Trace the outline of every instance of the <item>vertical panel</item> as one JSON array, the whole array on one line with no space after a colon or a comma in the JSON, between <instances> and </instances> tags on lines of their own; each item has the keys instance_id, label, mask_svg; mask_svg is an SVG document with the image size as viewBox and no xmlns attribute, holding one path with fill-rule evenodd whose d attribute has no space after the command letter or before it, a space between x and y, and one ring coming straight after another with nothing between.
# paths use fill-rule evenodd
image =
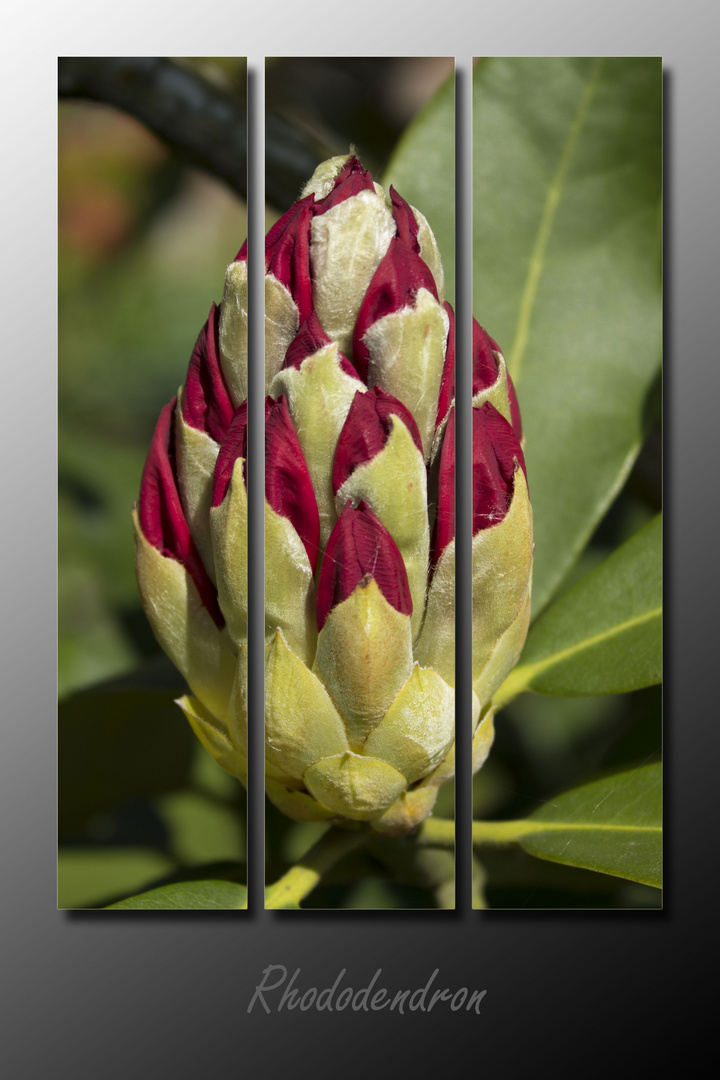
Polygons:
<instances>
[{"instance_id":1,"label":"vertical panel","mask_svg":"<svg viewBox=\"0 0 720 1080\"><path fill-rule=\"evenodd\" d=\"M63 103L60 127L60 553L62 698L59 734L59 906L190 907L241 907L244 895L245 859L244 739L238 661L243 636L244 568L242 508L228 506L229 488L244 487L235 475L218 501L213 484L241 395L236 389L247 351L236 255L245 235L245 63L239 58L217 58L226 75L222 91L207 73L207 61L175 62L158 58L73 58L60 66L62 93L95 97L94 104ZM147 628L134 581L128 521L135 498L136 568L142 599L156 642ZM232 563L231 583L219 559L221 532ZM197 115L214 115L216 127L192 123Z\"/></svg>"},{"instance_id":2,"label":"vertical panel","mask_svg":"<svg viewBox=\"0 0 720 1080\"><path fill-rule=\"evenodd\" d=\"M266 192L270 230L266 243L265 314L266 411L265 514L266 751L268 906L384 908L454 906L452 783L455 721L453 324L454 248L454 85L451 59L288 58L269 61L266 68Z\"/></svg>"},{"instance_id":3,"label":"vertical panel","mask_svg":"<svg viewBox=\"0 0 720 1080\"><path fill-rule=\"evenodd\" d=\"M514 840L536 859L518 850L489 853L487 883L491 907L655 906L651 893L567 868L590 868L653 883L657 878L639 866L654 863L654 856L628 834L602 835L602 806L621 826L644 825L647 845L657 842L658 815L647 773L635 767L660 757L660 698L650 689L643 704L618 692L653 682L659 673L659 558L650 532L637 531L660 509L659 431L661 156L661 62L651 57L497 57L477 62L474 84L474 287L476 327L474 350L474 680L482 709L499 708L497 744L475 784L477 841ZM599 774L621 773L612 803L586 785ZM637 639L613 646L630 625L646 627ZM641 470L630 474L644 438L654 425L653 439L645 443ZM591 823L582 845L571 826ZM571 676L553 672L571 657ZM553 842L537 823L551 820ZM528 580L532 568L532 626ZM623 806L623 784L633 793ZM551 696L522 695L529 688ZM640 655L650 660L641 675Z\"/></svg>"}]
</instances>

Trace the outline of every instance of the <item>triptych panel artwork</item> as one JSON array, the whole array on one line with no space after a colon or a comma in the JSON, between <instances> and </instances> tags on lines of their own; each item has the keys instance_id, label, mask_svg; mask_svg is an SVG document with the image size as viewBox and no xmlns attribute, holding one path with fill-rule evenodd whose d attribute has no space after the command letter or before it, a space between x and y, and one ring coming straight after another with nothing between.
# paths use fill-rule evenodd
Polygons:
<instances>
[{"instance_id":1,"label":"triptych panel artwork","mask_svg":"<svg viewBox=\"0 0 720 1080\"><path fill-rule=\"evenodd\" d=\"M60 907L407 909L658 907L660 879L660 540L659 432L661 155L661 64L655 59L482 58L456 72L453 58L273 58L247 82L244 60L160 61L147 72L147 102L111 101L142 122L66 101L60 131L60 414L61 524ZM162 128L168 72L178 75L241 147L228 167L223 130L195 139L188 123ZM84 187L76 177L99 143L106 163ZM135 569L144 616L135 600L128 518L134 498ZM105 369L128 353L133 388ZM264 118L262 169L252 156ZM205 171L185 172L181 157Z\"/></svg>"}]
</instances>

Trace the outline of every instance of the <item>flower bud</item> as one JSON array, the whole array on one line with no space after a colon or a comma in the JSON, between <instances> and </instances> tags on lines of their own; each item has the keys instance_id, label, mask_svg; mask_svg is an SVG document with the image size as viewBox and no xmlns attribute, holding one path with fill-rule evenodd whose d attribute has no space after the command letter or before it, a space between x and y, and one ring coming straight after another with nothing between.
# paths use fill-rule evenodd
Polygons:
<instances>
[{"instance_id":1,"label":"flower bud","mask_svg":"<svg viewBox=\"0 0 720 1080\"><path fill-rule=\"evenodd\" d=\"M374 578L387 601L397 610L408 615L413 611L405 566L399 551L391 536L365 503L361 502L356 509L348 503L340 516L326 546L318 582L317 603L317 628L321 630L331 609L351 596L358 584Z\"/></svg>"},{"instance_id":2,"label":"flower bud","mask_svg":"<svg viewBox=\"0 0 720 1080\"><path fill-rule=\"evenodd\" d=\"M492 337L473 318L473 404L476 409L488 401L513 425L518 439L522 441L522 431L519 407L514 387L501 350Z\"/></svg>"},{"instance_id":3,"label":"flower bud","mask_svg":"<svg viewBox=\"0 0 720 1080\"><path fill-rule=\"evenodd\" d=\"M373 183L363 183L351 159L334 159L340 166L331 188L318 200L311 227L311 256L314 307L325 330L338 344L340 351L353 360L352 349L354 323L367 288L395 233L394 221L382 195L378 194ZM325 191L328 182L324 182L320 190Z\"/></svg>"},{"instance_id":4,"label":"flower bud","mask_svg":"<svg viewBox=\"0 0 720 1080\"><path fill-rule=\"evenodd\" d=\"M234 407L238 407L247 397L247 243L245 243L233 262L227 269L223 297L220 309L219 336L219 355L224 378Z\"/></svg>"},{"instance_id":5,"label":"flower bud","mask_svg":"<svg viewBox=\"0 0 720 1080\"><path fill-rule=\"evenodd\" d=\"M445 301L444 308L448 316L449 325L445 357L438 397L438 405L435 423L436 435L449 414L450 408L455 396L455 318L453 308L449 303Z\"/></svg>"},{"instance_id":6,"label":"flower bud","mask_svg":"<svg viewBox=\"0 0 720 1080\"><path fill-rule=\"evenodd\" d=\"M428 267L409 245L396 236L373 277L359 310L353 336L353 361L360 375L370 386L379 385L405 404L414 416L421 436L425 457L430 456L449 329L449 317L439 301L436 285Z\"/></svg>"},{"instance_id":7,"label":"flower bud","mask_svg":"<svg viewBox=\"0 0 720 1080\"><path fill-rule=\"evenodd\" d=\"M219 450L213 475L209 518L220 605L226 614L230 636L238 649L247 639L247 495L246 491L247 425L247 402L243 402L235 412L225 439Z\"/></svg>"},{"instance_id":8,"label":"flower bud","mask_svg":"<svg viewBox=\"0 0 720 1080\"><path fill-rule=\"evenodd\" d=\"M337 443L332 477L336 508L340 511L349 498L354 505L364 501L386 528L398 548L407 573L412 602L412 636L417 637L422 622L427 584L429 537L427 506L427 477L420 438L414 418L402 403L377 386L365 393L356 393Z\"/></svg>"},{"instance_id":9,"label":"flower bud","mask_svg":"<svg viewBox=\"0 0 720 1080\"><path fill-rule=\"evenodd\" d=\"M311 480L298 438L291 421L285 397L283 396L276 402L267 397L265 405L265 496L270 507L278 514L289 519L301 539L313 572L316 568L319 551L320 529L319 517Z\"/></svg>"},{"instance_id":10,"label":"flower bud","mask_svg":"<svg viewBox=\"0 0 720 1080\"><path fill-rule=\"evenodd\" d=\"M270 230L265 240L265 256L266 274L283 285L292 298L297 308L299 321L304 322L312 313L313 309L310 267L310 227L313 214L314 199L309 196L294 205Z\"/></svg>"},{"instance_id":11,"label":"flower bud","mask_svg":"<svg viewBox=\"0 0 720 1080\"><path fill-rule=\"evenodd\" d=\"M454 776L455 666L455 316L444 296L444 273L437 245L426 218L391 187L388 197L352 153L320 164L297 201L269 231L265 245L265 763L267 795L282 812L299 821L369 822L376 832L397 836L416 827L431 811L440 786ZM200 333L179 398L163 410L145 468L135 520L137 572L143 603L158 640L187 680L191 691L179 703L196 735L224 769L247 781L247 250L244 244L227 270L223 298ZM473 715L457 718L472 727L473 769L481 767L494 737L493 694L520 654L529 619L532 531L517 401L500 348L475 321L473 325Z\"/></svg>"},{"instance_id":12,"label":"flower bud","mask_svg":"<svg viewBox=\"0 0 720 1080\"><path fill-rule=\"evenodd\" d=\"M139 501L133 516L136 544L136 570L142 600L153 630L163 648L185 677L196 696L221 720L226 716L234 675L234 656L216 591L191 536L178 491L174 451L176 398L161 411L143 472Z\"/></svg>"},{"instance_id":13,"label":"flower bud","mask_svg":"<svg viewBox=\"0 0 720 1080\"><path fill-rule=\"evenodd\" d=\"M481 408L473 410L473 535L502 521L506 515L513 495L515 476L518 466L526 473L524 458L513 428L488 401Z\"/></svg>"},{"instance_id":14,"label":"flower bud","mask_svg":"<svg viewBox=\"0 0 720 1080\"><path fill-rule=\"evenodd\" d=\"M483 709L489 704L494 693L516 662L525 639L529 621L532 555L532 515L528 495L524 457L514 427L487 401L482 407L473 411L473 670L474 688Z\"/></svg>"},{"instance_id":15,"label":"flower bud","mask_svg":"<svg viewBox=\"0 0 720 1080\"><path fill-rule=\"evenodd\" d=\"M206 609L218 627L222 628L224 620L217 601L217 595L191 536L181 503L174 471L174 428L173 421L178 399L174 399L162 410L143 471L138 507L139 524L147 541L163 555L176 560L183 565L191 576Z\"/></svg>"},{"instance_id":16,"label":"flower bud","mask_svg":"<svg viewBox=\"0 0 720 1080\"><path fill-rule=\"evenodd\" d=\"M402 403L377 386L365 394L356 393L339 438L335 454L332 477L333 489L336 493L357 467L371 460L383 450L393 430L392 416L397 416L404 423L421 455L422 447L418 430L413 416Z\"/></svg>"},{"instance_id":17,"label":"flower bud","mask_svg":"<svg viewBox=\"0 0 720 1080\"><path fill-rule=\"evenodd\" d=\"M287 350L283 364L284 368L292 367L299 370L304 360L325 348L334 344L324 330L316 313L314 311L309 318L303 323ZM359 379L357 371L347 358L337 350L337 359L340 369L352 378Z\"/></svg>"}]
</instances>

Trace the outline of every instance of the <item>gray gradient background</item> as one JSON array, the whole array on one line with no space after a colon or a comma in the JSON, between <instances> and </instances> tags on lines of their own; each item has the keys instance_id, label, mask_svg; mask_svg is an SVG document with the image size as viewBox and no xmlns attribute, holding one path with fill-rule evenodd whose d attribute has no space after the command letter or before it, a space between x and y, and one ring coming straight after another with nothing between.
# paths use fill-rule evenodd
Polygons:
<instances>
[{"instance_id":1,"label":"gray gradient background","mask_svg":"<svg viewBox=\"0 0 720 1080\"><path fill-rule=\"evenodd\" d=\"M471 3L422 4L369 2L310 10L279 2L263 9L224 4L187 16L175 4L129 1L104 11L72 0L52 22L33 8L16 15L2 72L5 167L2 174L3 258L0 267L4 321L2 460L3 721L1 730L2 936L1 979L4 1073L13 1079L65 1075L78 1079L214 1075L280 1077L304 1060L317 1078L360 1073L363 1065L386 1077L398 1072L422 1077L467 1067L491 1076L553 1071L560 1076L651 1070L673 1039L698 1043L708 1017L699 982L716 922L710 868L717 862L710 814L716 802L718 761L717 709L705 671L715 671L718 522L716 468L718 257L718 9L698 0L664 8L651 2L506 3L494 10ZM459 72L469 72L471 52L489 55L663 55L666 74L666 293L667 535L666 854L669 876L664 912L258 913L255 917L229 913L62 913L55 910L55 180L56 56L86 54L210 55L228 52L228 37L259 72L264 53L456 54ZM263 967L274 962L301 968L304 986L330 984L343 966L357 988L383 967L382 983L393 989L419 987L439 967L438 984L488 989L481 1014L265 1014L245 1012ZM689 1028L677 1016L681 997L692 1009ZM709 476L711 507L700 511Z\"/></svg>"}]
</instances>

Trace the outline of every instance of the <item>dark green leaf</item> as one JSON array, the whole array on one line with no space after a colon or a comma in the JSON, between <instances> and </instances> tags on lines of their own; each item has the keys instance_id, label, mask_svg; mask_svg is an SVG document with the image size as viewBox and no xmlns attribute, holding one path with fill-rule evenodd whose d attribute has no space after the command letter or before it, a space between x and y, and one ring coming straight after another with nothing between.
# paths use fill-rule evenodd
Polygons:
<instances>
[{"instance_id":1,"label":"dark green leaf","mask_svg":"<svg viewBox=\"0 0 720 1080\"><path fill-rule=\"evenodd\" d=\"M165 854L148 848L125 846L117 847L89 845L85 847L61 847L58 858L58 908L63 909L74 909L92 907L103 904L115 897L146 888L154 882L167 877L176 870L176 863Z\"/></svg>"},{"instance_id":2,"label":"dark green leaf","mask_svg":"<svg viewBox=\"0 0 720 1080\"><path fill-rule=\"evenodd\" d=\"M639 450L645 427L644 407L659 365L661 314L659 251L661 176L661 60L656 58L561 58L491 58L477 64L474 87L474 314L501 346L517 386L526 438L526 457L535 528L534 613L538 613L558 587L622 485Z\"/></svg>"},{"instance_id":3,"label":"dark green leaf","mask_svg":"<svg viewBox=\"0 0 720 1080\"><path fill-rule=\"evenodd\" d=\"M658 887L662 881L662 837L661 765L653 764L590 783L558 797L531 816L526 824L534 828L520 838L521 845L529 853L543 859L592 870Z\"/></svg>"},{"instance_id":4,"label":"dark green leaf","mask_svg":"<svg viewBox=\"0 0 720 1080\"><path fill-rule=\"evenodd\" d=\"M183 910L198 909L245 909L247 905L247 890L244 885L222 880L202 880L177 883L160 887L116 903L109 905L109 909L135 910L142 909L166 910L171 909Z\"/></svg>"},{"instance_id":5,"label":"dark green leaf","mask_svg":"<svg viewBox=\"0 0 720 1080\"><path fill-rule=\"evenodd\" d=\"M531 629L522 658L497 695L496 702L500 705L526 688L549 694L574 696L626 692L661 681L662 525L660 514L547 609Z\"/></svg>"}]
</instances>

